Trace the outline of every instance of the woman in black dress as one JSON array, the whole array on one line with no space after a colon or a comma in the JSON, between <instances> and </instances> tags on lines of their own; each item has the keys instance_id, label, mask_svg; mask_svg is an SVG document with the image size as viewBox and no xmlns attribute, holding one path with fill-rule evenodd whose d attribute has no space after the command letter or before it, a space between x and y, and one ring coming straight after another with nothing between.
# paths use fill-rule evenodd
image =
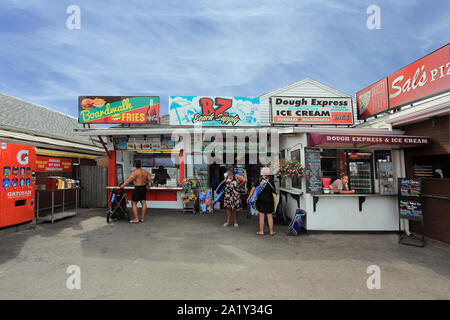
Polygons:
<instances>
[{"instance_id":1,"label":"woman in black dress","mask_svg":"<svg viewBox=\"0 0 450 320\"><path fill-rule=\"evenodd\" d=\"M267 216L268 225L270 235L275 235L275 232L273 230L273 220L274 204L273 193L277 192L274 190L273 182L269 178L270 172L270 168L264 167L261 171L261 180L254 184L251 190L249 195L248 200L250 200L257 186L259 185L260 189L257 196L256 203L256 208L259 213L259 231L256 233L259 235L264 235L264 217Z\"/></svg>"}]
</instances>

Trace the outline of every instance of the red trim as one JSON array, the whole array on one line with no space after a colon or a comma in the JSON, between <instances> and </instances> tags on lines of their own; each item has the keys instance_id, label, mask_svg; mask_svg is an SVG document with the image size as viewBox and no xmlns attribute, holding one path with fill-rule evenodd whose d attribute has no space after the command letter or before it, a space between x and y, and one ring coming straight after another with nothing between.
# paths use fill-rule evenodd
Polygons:
<instances>
[{"instance_id":1,"label":"red trim","mask_svg":"<svg viewBox=\"0 0 450 320\"><path fill-rule=\"evenodd\" d=\"M108 186L115 186L116 184L116 151L114 150L115 151L110 151L108 154ZM109 201L111 193L109 189L107 194L108 198L108 208L109 206Z\"/></svg>"},{"instance_id":2,"label":"red trim","mask_svg":"<svg viewBox=\"0 0 450 320\"><path fill-rule=\"evenodd\" d=\"M184 154L183 150L181 150L179 156L180 162L179 160L180 174L180 182L184 179L185 175L184 158Z\"/></svg>"},{"instance_id":3,"label":"red trim","mask_svg":"<svg viewBox=\"0 0 450 320\"><path fill-rule=\"evenodd\" d=\"M103 140L101 136L98 136L99 139L102 145L109 157L110 157L110 152L112 152L108 150L106 145Z\"/></svg>"},{"instance_id":4,"label":"red trim","mask_svg":"<svg viewBox=\"0 0 450 320\"><path fill-rule=\"evenodd\" d=\"M177 201L177 191L173 190L149 190L151 191L147 193L146 200L149 201ZM131 200L132 194L132 190L127 190L126 192L126 196L127 200Z\"/></svg>"}]
</instances>

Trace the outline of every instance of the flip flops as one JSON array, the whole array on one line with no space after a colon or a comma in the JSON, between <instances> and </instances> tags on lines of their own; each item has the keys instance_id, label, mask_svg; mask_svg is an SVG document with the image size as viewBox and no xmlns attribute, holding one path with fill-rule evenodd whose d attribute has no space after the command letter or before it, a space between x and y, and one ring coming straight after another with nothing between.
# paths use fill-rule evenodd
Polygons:
<instances>
[{"instance_id":1,"label":"flip flops","mask_svg":"<svg viewBox=\"0 0 450 320\"><path fill-rule=\"evenodd\" d=\"M139 221L135 221L131 220L128 222L134 224L135 223L139 223Z\"/></svg>"}]
</instances>

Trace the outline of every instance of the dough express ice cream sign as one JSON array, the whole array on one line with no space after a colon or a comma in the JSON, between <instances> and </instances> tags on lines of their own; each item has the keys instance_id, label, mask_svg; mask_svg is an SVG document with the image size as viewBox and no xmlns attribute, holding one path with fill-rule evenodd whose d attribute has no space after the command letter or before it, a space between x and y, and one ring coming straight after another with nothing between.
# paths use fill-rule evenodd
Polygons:
<instances>
[{"instance_id":1,"label":"dough express ice cream sign","mask_svg":"<svg viewBox=\"0 0 450 320\"><path fill-rule=\"evenodd\" d=\"M450 44L447 45L416 61L372 85L362 90L357 93L357 98L358 118L362 119L390 109L400 107L428 97L436 95L450 90Z\"/></svg>"},{"instance_id":2,"label":"dough express ice cream sign","mask_svg":"<svg viewBox=\"0 0 450 320\"><path fill-rule=\"evenodd\" d=\"M210 126L260 126L259 109L259 97L249 98L251 97L222 97L200 96L169 96L170 125L193 125L200 124Z\"/></svg>"},{"instance_id":3,"label":"dough express ice cream sign","mask_svg":"<svg viewBox=\"0 0 450 320\"><path fill-rule=\"evenodd\" d=\"M150 123L159 124L159 97L151 96L79 96L79 123Z\"/></svg>"},{"instance_id":4,"label":"dough express ice cream sign","mask_svg":"<svg viewBox=\"0 0 450 320\"><path fill-rule=\"evenodd\" d=\"M275 124L330 124L349 125L353 124L352 99L350 98L336 97L329 98L321 97L271 97L272 121Z\"/></svg>"}]
</instances>

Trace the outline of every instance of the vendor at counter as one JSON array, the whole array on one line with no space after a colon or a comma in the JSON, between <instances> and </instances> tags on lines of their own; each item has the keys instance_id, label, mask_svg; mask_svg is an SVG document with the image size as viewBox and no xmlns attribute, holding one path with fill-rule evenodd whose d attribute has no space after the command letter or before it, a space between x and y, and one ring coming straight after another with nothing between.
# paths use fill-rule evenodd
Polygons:
<instances>
[{"instance_id":1,"label":"vendor at counter","mask_svg":"<svg viewBox=\"0 0 450 320\"><path fill-rule=\"evenodd\" d=\"M154 182L156 186L165 186L167 182L167 179L170 179L170 177L167 172L167 171L163 166L159 166L159 168L155 170L155 173Z\"/></svg>"},{"instance_id":2,"label":"vendor at counter","mask_svg":"<svg viewBox=\"0 0 450 320\"><path fill-rule=\"evenodd\" d=\"M350 194L354 194L355 192L355 190L350 190L348 186L348 177L347 175L343 175L342 174L341 179L337 179L330 185L331 193Z\"/></svg>"}]
</instances>

